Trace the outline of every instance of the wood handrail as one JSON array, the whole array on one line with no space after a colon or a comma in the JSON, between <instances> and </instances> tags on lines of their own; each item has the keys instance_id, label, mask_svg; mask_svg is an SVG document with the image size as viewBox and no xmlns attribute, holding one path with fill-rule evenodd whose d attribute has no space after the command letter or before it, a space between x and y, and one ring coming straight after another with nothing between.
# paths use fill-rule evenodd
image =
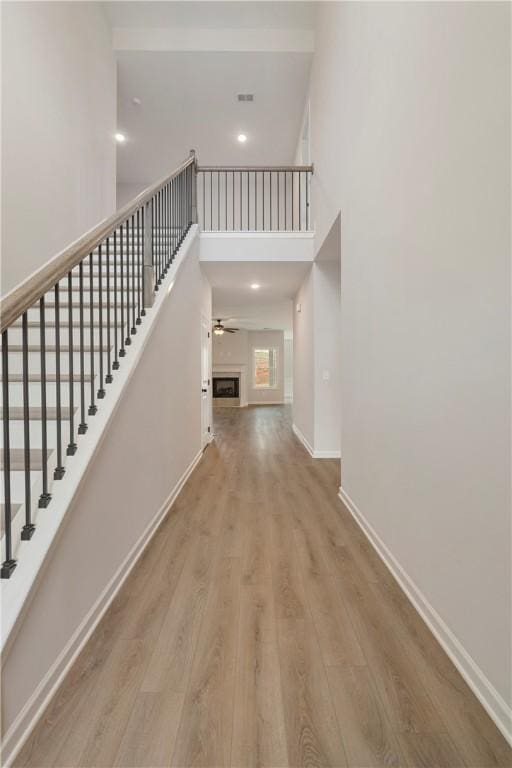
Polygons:
<instances>
[{"instance_id":1,"label":"wood handrail","mask_svg":"<svg viewBox=\"0 0 512 768\"><path fill-rule=\"evenodd\" d=\"M11 326L24 312L30 308L46 293L50 290L78 264L121 225L128 217L145 204L166 184L181 173L190 165L196 163L195 153L190 155L178 168L143 191L121 209L102 221L58 254L5 296L0 302L0 333Z\"/></svg>"},{"instance_id":2,"label":"wood handrail","mask_svg":"<svg viewBox=\"0 0 512 768\"><path fill-rule=\"evenodd\" d=\"M314 172L314 167L312 163L311 165L286 165L264 166L197 166L197 172L245 172L249 171L264 172Z\"/></svg>"}]
</instances>

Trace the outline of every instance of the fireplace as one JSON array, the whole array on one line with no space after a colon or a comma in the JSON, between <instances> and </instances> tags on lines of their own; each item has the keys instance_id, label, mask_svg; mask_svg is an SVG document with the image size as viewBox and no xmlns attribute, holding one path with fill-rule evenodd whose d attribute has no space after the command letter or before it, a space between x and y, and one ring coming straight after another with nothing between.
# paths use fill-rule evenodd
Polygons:
<instances>
[{"instance_id":1,"label":"fireplace","mask_svg":"<svg viewBox=\"0 0 512 768\"><path fill-rule=\"evenodd\" d=\"M239 377L229 376L218 377L214 375L213 380L213 398L239 398Z\"/></svg>"}]
</instances>

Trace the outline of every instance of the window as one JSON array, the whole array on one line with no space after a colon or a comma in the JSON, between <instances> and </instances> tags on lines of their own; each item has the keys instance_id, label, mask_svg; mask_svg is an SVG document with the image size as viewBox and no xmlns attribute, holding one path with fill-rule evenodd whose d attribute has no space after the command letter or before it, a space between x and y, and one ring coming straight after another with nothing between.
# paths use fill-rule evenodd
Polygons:
<instances>
[{"instance_id":1,"label":"window","mask_svg":"<svg viewBox=\"0 0 512 768\"><path fill-rule=\"evenodd\" d=\"M254 388L269 389L277 388L277 348L253 348L253 384Z\"/></svg>"}]
</instances>

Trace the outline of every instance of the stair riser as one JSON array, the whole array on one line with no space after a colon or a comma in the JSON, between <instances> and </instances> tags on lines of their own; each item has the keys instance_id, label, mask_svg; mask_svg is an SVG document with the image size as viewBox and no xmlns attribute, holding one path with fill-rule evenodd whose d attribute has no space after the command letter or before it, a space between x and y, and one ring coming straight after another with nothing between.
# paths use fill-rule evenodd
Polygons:
<instances>
[{"instance_id":1,"label":"stair riser","mask_svg":"<svg viewBox=\"0 0 512 768\"><path fill-rule=\"evenodd\" d=\"M14 327L9 330L9 345L21 345L23 339L22 328ZM28 341L29 345L39 345L40 341L40 333L39 328L28 328ZM45 336L47 345L55 345L55 327L46 327ZM68 346L68 332L69 330L67 326L61 326L60 331L60 344ZM78 347L80 336L80 329L77 325L72 328L73 334L73 343ZM94 343L99 344L100 333L99 326L93 327ZM84 326L84 340L88 345L90 340L90 327ZM107 345L107 332L108 328L105 324L103 328L103 345ZM110 329L110 337L113 345L114 340L114 326L112 325ZM118 343L120 339L119 326L118 328Z\"/></svg>"},{"instance_id":2,"label":"stair riser","mask_svg":"<svg viewBox=\"0 0 512 768\"><path fill-rule=\"evenodd\" d=\"M10 352L9 357L9 373L23 373L23 357L21 352ZM30 352L28 356L28 362L29 374L39 374L41 370L40 352ZM56 373L56 352L47 352L45 356L46 370L47 375ZM68 373L69 363L69 352L61 352L61 373L64 374ZM78 375L80 370L80 354L78 351L73 353L73 363L75 375ZM84 354L84 371L88 373L90 369L91 353L86 351ZM94 366L95 372L99 372L99 352L94 352ZM103 352L103 357L104 363L106 366L107 352Z\"/></svg>"},{"instance_id":3,"label":"stair riser","mask_svg":"<svg viewBox=\"0 0 512 768\"><path fill-rule=\"evenodd\" d=\"M10 407L23 407L23 387L22 383L10 383L9 390L9 399ZM40 382L29 382L29 403L30 407L40 407L42 403ZM56 407L56 396L57 389L55 382L47 382L46 389L46 402L48 407ZM70 401L70 391L69 382L61 382L61 405L64 407L68 406ZM74 397L74 407L80 406L80 384L75 382L73 387ZM86 409L90 400L90 381L84 381L85 389ZM95 394L100 379L96 378L95 383Z\"/></svg>"},{"instance_id":4,"label":"stair riser","mask_svg":"<svg viewBox=\"0 0 512 768\"><path fill-rule=\"evenodd\" d=\"M10 439L10 447L13 449L24 448L24 421L12 420L9 425ZM30 447L33 449L42 449L42 422L31 419L29 423L30 425ZM47 420L47 445L52 451L57 445L57 422L54 420ZM61 421L62 427L62 439L63 451L65 451L69 438L69 419ZM75 442L76 440L76 429L78 425L77 414L75 414ZM0 434L3 434L3 423L0 419Z\"/></svg>"},{"instance_id":5,"label":"stair riser","mask_svg":"<svg viewBox=\"0 0 512 768\"><path fill-rule=\"evenodd\" d=\"M114 307L115 299L117 294L118 307L121 303L121 287L119 284L116 292L112 286L110 292L106 291L106 283L102 288L102 297L105 308L108 302L108 297L110 296L111 309ZM130 279L129 292L124 285L123 300L126 308L128 294L130 297L130 306L133 302L133 297L135 297L135 303L142 291L142 283L138 286L136 280L135 287ZM63 314L67 312L68 304L68 298L67 291L62 290L59 296L59 303L61 311L61 318L64 319ZM45 311L48 302L48 309L53 308L54 304L54 293L45 295ZM84 305L90 301L91 294L89 285L84 285L83 296ZM93 303L99 302L99 287L97 284L93 286ZM78 305L80 300L80 291L72 291L72 303ZM31 308L39 314L39 306Z\"/></svg>"},{"instance_id":6,"label":"stair riser","mask_svg":"<svg viewBox=\"0 0 512 768\"><path fill-rule=\"evenodd\" d=\"M45 311L45 319L49 322L55 322L55 310L53 306L46 306ZM35 321L39 322L39 308L32 308L28 310L27 317L29 321ZM78 322L80 318L80 308L77 304L72 307L72 316L73 322ZM61 314L61 320L67 322L68 318L68 306L60 306ZM90 319L90 307L84 304L83 311L83 319L89 323ZM99 322L99 307L93 307L93 323L96 324ZM119 297L117 313L118 322L121 322L123 316L121 312L120 297ZM105 301L102 308L102 317L104 322L106 322L107 308L107 304ZM110 311L112 321L114 320L115 314L114 306L112 305ZM126 323L127 309L125 305L124 312L125 323Z\"/></svg>"},{"instance_id":7,"label":"stair riser","mask_svg":"<svg viewBox=\"0 0 512 768\"><path fill-rule=\"evenodd\" d=\"M11 472L10 478L11 490L11 503L24 504L25 500L25 473L22 471ZM42 480L42 471L31 471L31 488L33 496L35 489L38 498L40 492L40 488ZM5 499L4 492L4 472L0 470L0 499L3 504Z\"/></svg>"}]
</instances>

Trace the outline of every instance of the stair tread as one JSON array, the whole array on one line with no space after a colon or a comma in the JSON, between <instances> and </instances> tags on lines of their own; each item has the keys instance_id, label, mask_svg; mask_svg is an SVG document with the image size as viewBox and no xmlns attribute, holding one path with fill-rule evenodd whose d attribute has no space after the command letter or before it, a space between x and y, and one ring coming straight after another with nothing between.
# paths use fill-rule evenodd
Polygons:
<instances>
[{"instance_id":1,"label":"stair tread","mask_svg":"<svg viewBox=\"0 0 512 768\"><path fill-rule=\"evenodd\" d=\"M13 406L9 408L9 420L24 420L24 408L19 406ZM41 420L42 416L42 409L39 407L29 407L29 419L34 420ZM46 414L48 420L57 420L57 408L52 406L46 409L47 413ZM70 415L70 410L68 406L61 406L61 419L67 419ZM0 408L0 420L3 419L3 408ZM78 406L72 410L75 414L78 410Z\"/></svg>"},{"instance_id":2,"label":"stair tread","mask_svg":"<svg viewBox=\"0 0 512 768\"><path fill-rule=\"evenodd\" d=\"M24 454L24 449L10 449L10 464L11 471L24 471L25 467ZM30 469L35 471L43 469L43 453L42 449L30 449ZM4 468L4 453L3 449L0 449L0 468ZM52 450L47 451L48 459L54 451Z\"/></svg>"}]
</instances>

